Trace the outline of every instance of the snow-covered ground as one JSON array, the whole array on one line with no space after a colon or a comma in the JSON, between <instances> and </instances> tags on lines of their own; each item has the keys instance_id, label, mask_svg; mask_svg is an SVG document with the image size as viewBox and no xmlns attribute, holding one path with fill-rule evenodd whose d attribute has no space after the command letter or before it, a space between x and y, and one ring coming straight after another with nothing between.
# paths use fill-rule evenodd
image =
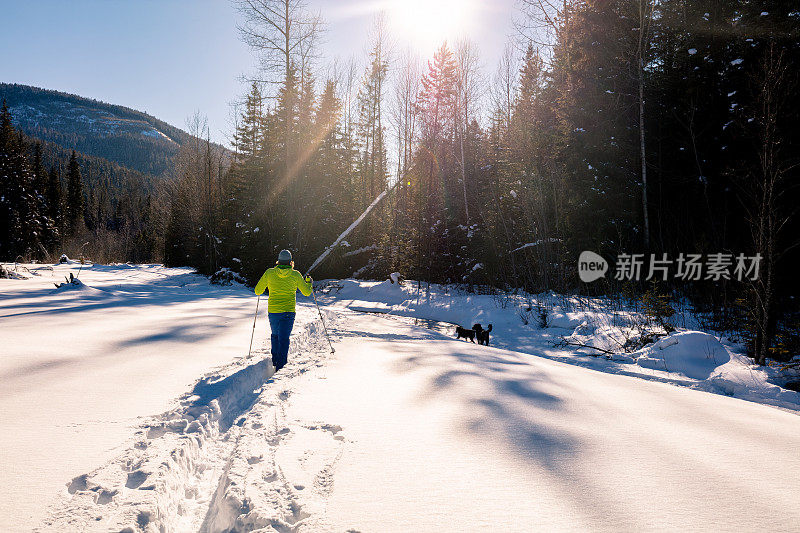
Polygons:
<instances>
[{"instance_id":1,"label":"snow-covered ground","mask_svg":"<svg viewBox=\"0 0 800 533\"><path fill-rule=\"evenodd\" d=\"M0 318L5 348L0 368L8 386L3 388L0 531L234 531L489 531L796 530L800 515L795 499L800 490L800 423L797 394L778 388L748 366L755 382L743 385L744 361L726 342L717 346L699 332L681 332L624 359L607 361L551 345L561 335L592 335L583 315L551 309L550 328L522 324L517 307L486 296L434 293L430 300L416 300L412 287L347 280L320 300L337 352L329 355L314 304L300 297L289 366L274 376L265 360L266 319L260 319L254 356L246 358L254 299L242 286L217 287L185 270L125 265L83 269L85 286L51 291L47 274L28 280L0 280ZM471 325L493 323L491 348L455 340L450 325L417 321L413 317ZM72 265L55 267L57 276L78 269ZM366 314L364 310L390 312L397 316Z\"/></svg>"},{"instance_id":2,"label":"snow-covered ground","mask_svg":"<svg viewBox=\"0 0 800 533\"><path fill-rule=\"evenodd\" d=\"M38 265L29 267L40 274L28 280L0 279L0 337L2 341L0 403L0 458L0 531L27 531L37 524L66 482L79 473L90 470L115 456L140 423L142 417L165 411L200 375L247 353L255 302L245 290L211 286L206 279L186 269L167 269L157 265L84 267L79 275L85 286L55 289L69 272L77 274L80 264L54 266L53 272Z\"/></svg>"}]
</instances>

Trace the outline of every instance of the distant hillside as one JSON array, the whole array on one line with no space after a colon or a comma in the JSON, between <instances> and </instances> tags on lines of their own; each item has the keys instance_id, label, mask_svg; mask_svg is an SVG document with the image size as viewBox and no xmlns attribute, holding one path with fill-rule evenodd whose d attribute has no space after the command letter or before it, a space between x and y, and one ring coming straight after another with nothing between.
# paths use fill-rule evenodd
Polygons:
<instances>
[{"instance_id":1,"label":"distant hillside","mask_svg":"<svg viewBox=\"0 0 800 533\"><path fill-rule=\"evenodd\" d=\"M142 194L148 194L154 191L161 180L157 177L142 173L136 170L122 166L115 162L100 157L89 155L76 151L76 155L85 189L85 193L89 194L94 189L105 186L111 190L113 194L122 194L126 191L135 191ZM55 143L31 137L26 137L29 154L32 160L34 147L37 142L41 146L43 166L48 170L55 167L64 177L72 150L63 147Z\"/></svg>"},{"instance_id":2,"label":"distant hillside","mask_svg":"<svg viewBox=\"0 0 800 533\"><path fill-rule=\"evenodd\" d=\"M102 158L142 173L159 176L168 169L179 147L191 139L189 134L145 113L128 108L70 94L23 85L0 83L0 98L7 101L15 126L28 135L54 143L66 149L74 149L85 154Z\"/></svg>"}]
</instances>

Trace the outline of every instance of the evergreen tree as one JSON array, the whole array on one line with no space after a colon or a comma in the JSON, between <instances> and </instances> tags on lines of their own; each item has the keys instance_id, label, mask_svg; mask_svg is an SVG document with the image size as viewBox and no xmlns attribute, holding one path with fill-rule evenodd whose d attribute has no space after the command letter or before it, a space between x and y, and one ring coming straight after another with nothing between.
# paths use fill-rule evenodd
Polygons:
<instances>
[{"instance_id":1,"label":"evergreen tree","mask_svg":"<svg viewBox=\"0 0 800 533\"><path fill-rule=\"evenodd\" d=\"M552 140L550 136L555 124L553 105L546 90L546 74L543 61L530 43L522 62L519 80L519 89L512 116L512 131L509 141L511 160L515 162L513 175L504 183L501 195L509 204L505 216L517 238L510 252L509 260L520 263L519 274L524 277L516 281L533 291L551 288L551 279L556 276L552 266L557 262L556 251L560 227L558 203L558 193L563 186L548 156ZM537 245L520 249L529 242Z\"/></svg>"},{"instance_id":2,"label":"evergreen tree","mask_svg":"<svg viewBox=\"0 0 800 533\"><path fill-rule=\"evenodd\" d=\"M355 174L355 212L359 213L369 205L379 193L386 188L388 177L388 166L384 124L383 119L383 101L388 67L382 26L378 25L372 49L369 54L369 62L362 86L357 96L358 120L356 131L357 155ZM386 227L380 225L387 220L385 203L359 227L359 234L365 243L370 246L379 244Z\"/></svg>"},{"instance_id":3,"label":"evergreen tree","mask_svg":"<svg viewBox=\"0 0 800 533\"><path fill-rule=\"evenodd\" d=\"M47 198L47 189L49 177L44 165L42 155L42 147L40 142L36 142L34 148L32 168L33 176L33 183L34 207L36 214L36 224L38 228L39 236L38 240L42 247L48 247L55 243L57 239L58 228L55 219L49 216L49 210Z\"/></svg>"},{"instance_id":4,"label":"evergreen tree","mask_svg":"<svg viewBox=\"0 0 800 533\"><path fill-rule=\"evenodd\" d=\"M344 228L352 218L352 178L346 167L342 143L342 133L338 125L341 108L341 103L335 93L335 82L328 80L320 97L315 117L314 128L318 137L316 154L310 164L312 168L313 187L316 192L314 209L319 215L313 219L314 224L310 230L313 241L313 255L321 253L325 246L335 239L340 228Z\"/></svg>"},{"instance_id":5,"label":"evergreen tree","mask_svg":"<svg viewBox=\"0 0 800 533\"><path fill-rule=\"evenodd\" d=\"M5 99L0 110L0 228L0 256L13 260L18 254L28 258L32 253L39 254L43 234L35 186L35 177L26 156L26 144L21 134L15 131L11 123L11 116Z\"/></svg>"},{"instance_id":6,"label":"evergreen tree","mask_svg":"<svg viewBox=\"0 0 800 533\"><path fill-rule=\"evenodd\" d=\"M18 224L15 204L16 180L15 170L13 166L13 149L14 131L11 121L11 116L4 98L0 112L0 256L7 260L16 250L16 243L12 242L13 237L12 227Z\"/></svg>"},{"instance_id":7,"label":"evergreen tree","mask_svg":"<svg viewBox=\"0 0 800 533\"><path fill-rule=\"evenodd\" d=\"M71 235L80 233L85 228L84 217L84 208L83 183L79 166L77 160L76 152L72 151L67 170L67 189L65 211L65 216L66 232Z\"/></svg>"},{"instance_id":8,"label":"evergreen tree","mask_svg":"<svg viewBox=\"0 0 800 533\"><path fill-rule=\"evenodd\" d=\"M382 106L384 85L388 67L382 41L378 39L370 53L370 62L363 86L358 96L359 117L358 122L358 139L361 153L359 159L359 174L361 195L360 206L365 207L385 188L388 170L386 161L385 130L382 121Z\"/></svg>"},{"instance_id":9,"label":"evergreen tree","mask_svg":"<svg viewBox=\"0 0 800 533\"><path fill-rule=\"evenodd\" d=\"M249 159L255 157L262 144L263 122L263 109L262 96L257 84L253 82L245 101L245 107L234 135L233 145L236 151L237 162L244 161Z\"/></svg>"},{"instance_id":10,"label":"evergreen tree","mask_svg":"<svg viewBox=\"0 0 800 533\"><path fill-rule=\"evenodd\" d=\"M420 209L416 232L418 253L425 263L420 272L427 280L459 279L454 269L455 265L451 252L451 244L448 240L461 214L452 209L452 199L457 198L460 191L457 181L459 173L455 162L454 141L454 123L456 95L456 62L445 42L437 51L420 83L422 87L417 106L420 111L420 148L415 156L416 200L413 210Z\"/></svg>"},{"instance_id":11,"label":"evergreen tree","mask_svg":"<svg viewBox=\"0 0 800 533\"><path fill-rule=\"evenodd\" d=\"M46 189L46 197L47 215L53 222L56 229L62 225L63 194L62 189L60 174L56 166L52 166L48 174Z\"/></svg>"}]
</instances>

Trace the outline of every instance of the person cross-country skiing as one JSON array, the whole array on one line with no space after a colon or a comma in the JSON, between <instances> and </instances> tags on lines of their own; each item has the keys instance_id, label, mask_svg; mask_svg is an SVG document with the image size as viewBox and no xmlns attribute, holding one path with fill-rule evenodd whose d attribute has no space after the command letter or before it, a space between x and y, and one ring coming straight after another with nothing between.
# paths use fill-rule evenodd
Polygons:
<instances>
[{"instance_id":1,"label":"person cross-country skiing","mask_svg":"<svg viewBox=\"0 0 800 533\"><path fill-rule=\"evenodd\" d=\"M294 269L291 252L285 249L280 251L276 266L266 270L255 287L255 295L262 295L266 289L268 293L268 314L271 331L271 352L273 365L277 373L287 362L290 336L295 318L296 298L296 292L298 288L304 296L310 296L312 291L312 280L309 276L304 279L301 273Z\"/></svg>"}]
</instances>

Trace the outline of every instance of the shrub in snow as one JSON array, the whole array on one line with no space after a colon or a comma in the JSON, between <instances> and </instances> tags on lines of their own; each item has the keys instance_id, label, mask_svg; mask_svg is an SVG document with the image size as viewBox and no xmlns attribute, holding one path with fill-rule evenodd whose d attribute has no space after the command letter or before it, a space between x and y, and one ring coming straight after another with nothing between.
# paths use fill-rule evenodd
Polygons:
<instances>
[{"instance_id":1,"label":"shrub in snow","mask_svg":"<svg viewBox=\"0 0 800 533\"><path fill-rule=\"evenodd\" d=\"M675 314L675 310L671 304L671 297L669 293L661 290L657 284L653 283L644 294L641 299L644 314L667 333L672 333L675 329L670 320Z\"/></svg>"},{"instance_id":2,"label":"shrub in snow","mask_svg":"<svg viewBox=\"0 0 800 533\"><path fill-rule=\"evenodd\" d=\"M239 273L232 271L227 266L216 271L210 278L210 283L229 286L234 282L244 284L247 282Z\"/></svg>"},{"instance_id":3,"label":"shrub in snow","mask_svg":"<svg viewBox=\"0 0 800 533\"><path fill-rule=\"evenodd\" d=\"M59 259L59 263L61 264L65 263L69 263L70 261L67 255L66 254L62 254Z\"/></svg>"},{"instance_id":4,"label":"shrub in snow","mask_svg":"<svg viewBox=\"0 0 800 533\"><path fill-rule=\"evenodd\" d=\"M26 277L12 270L6 268L0 265L0 279L27 279Z\"/></svg>"},{"instance_id":5,"label":"shrub in snow","mask_svg":"<svg viewBox=\"0 0 800 533\"><path fill-rule=\"evenodd\" d=\"M69 277L65 277L65 283L55 284L56 288L59 289L73 288L82 287L83 283L76 277L70 272Z\"/></svg>"}]
</instances>

